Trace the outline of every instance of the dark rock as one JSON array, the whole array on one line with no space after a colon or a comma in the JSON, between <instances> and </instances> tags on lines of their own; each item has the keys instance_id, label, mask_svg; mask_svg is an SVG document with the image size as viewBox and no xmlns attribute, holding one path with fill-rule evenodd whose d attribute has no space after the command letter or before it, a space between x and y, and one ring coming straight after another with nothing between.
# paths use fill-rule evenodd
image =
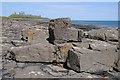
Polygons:
<instances>
[{"instance_id":1,"label":"dark rock","mask_svg":"<svg viewBox=\"0 0 120 80\"><path fill-rule=\"evenodd\" d=\"M83 25L77 24L73 24L70 26L77 28L78 29L82 29L84 31L89 31L93 29L100 29L102 27L98 27L94 25Z\"/></svg>"},{"instance_id":2,"label":"dark rock","mask_svg":"<svg viewBox=\"0 0 120 80\"><path fill-rule=\"evenodd\" d=\"M82 30L76 29L72 27L71 26L70 19L68 18L58 18L56 19L52 19L50 20L49 29L49 40L48 38L49 42L50 42L54 44L55 43L67 42L76 41L81 41L82 36L83 34Z\"/></svg>"}]
</instances>

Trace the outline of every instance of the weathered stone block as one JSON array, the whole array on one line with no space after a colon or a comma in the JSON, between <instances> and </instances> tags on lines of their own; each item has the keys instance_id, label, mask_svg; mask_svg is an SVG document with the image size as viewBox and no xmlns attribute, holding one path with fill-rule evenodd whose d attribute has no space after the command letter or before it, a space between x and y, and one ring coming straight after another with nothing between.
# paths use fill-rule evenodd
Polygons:
<instances>
[{"instance_id":1,"label":"weathered stone block","mask_svg":"<svg viewBox=\"0 0 120 80\"><path fill-rule=\"evenodd\" d=\"M115 52L110 51L109 53L109 51L105 51L103 52L91 50L84 48L73 47L73 49L70 49L68 53L68 55L67 62L66 62L68 67L78 72L82 72L82 71L94 73L101 71L113 70L112 69L113 66L114 68L114 64L116 60L117 53Z\"/></svg>"},{"instance_id":2,"label":"weathered stone block","mask_svg":"<svg viewBox=\"0 0 120 80\"><path fill-rule=\"evenodd\" d=\"M30 45L26 46L16 47L12 47L10 53L11 51L11 56L12 54L14 58L13 59L17 60L15 61L28 62L52 62L54 57L53 55L54 49L53 45L49 44L46 45L44 44L39 43L39 44Z\"/></svg>"},{"instance_id":3,"label":"weathered stone block","mask_svg":"<svg viewBox=\"0 0 120 80\"><path fill-rule=\"evenodd\" d=\"M52 43L66 42L69 41L81 41L82 36L83 34L82 30L73 28L71 26L70 19L68 18L56 18L58 19L54 19L50 20L49 29L49 41Z\"/></svg>"}]
</instances>

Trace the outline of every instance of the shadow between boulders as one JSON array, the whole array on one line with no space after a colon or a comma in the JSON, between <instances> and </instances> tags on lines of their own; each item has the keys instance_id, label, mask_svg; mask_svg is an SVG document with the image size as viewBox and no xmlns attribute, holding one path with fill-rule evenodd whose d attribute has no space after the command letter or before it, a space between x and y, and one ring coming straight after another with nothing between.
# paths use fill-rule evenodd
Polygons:
<instances>
[{"instance_id":1,"label":"shadow between boulders","mask_svg":"<svg viewBox=\"0 0 120 80\"><path fill-rule=\"evenodd\" d=\"M51 62L42 62L30 61L17 61L15 62L22 63L37 63L48 64L52 64L56 65L59 64L63 64L65 62L53 62L55 61Z\"/></svg>"}]
</instances>

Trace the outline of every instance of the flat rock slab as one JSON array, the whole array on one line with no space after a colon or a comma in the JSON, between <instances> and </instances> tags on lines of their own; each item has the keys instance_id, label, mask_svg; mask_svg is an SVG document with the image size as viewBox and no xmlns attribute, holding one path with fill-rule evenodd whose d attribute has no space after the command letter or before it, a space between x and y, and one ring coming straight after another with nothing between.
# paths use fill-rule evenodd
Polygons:
<instances>
[{"instance_id":1,"label":"flat rock slab","mask_svg":"<svg viewBox=\"0 0 120 80\"><path fill-rule=\"evenodd\" d=\"M118 43L114 44L115 43L110 43L103 41L90 39L85 39L81 42L83 43L74 43L76 42L72 43L72 44L77 47L83 48L87 48L87 49L91 48L91 50L102 51L108 50L109 52L109 50L113 51L117 50L117 47Z\"/></svg>"},{"instance_id":2,"label":"flat rock slab","mask_svg":"<svg viewBox=\"0 0 120 80\"><path fill-rule=\"evenodd\" d=\"M45 76L50 77L42 71L39 66L30 66L23 68L24 69L18 68L15 69L15 73L14 78L45 78Z\"/></svg>"},{"instance_id":3,"label":"flat rock slab","mask_svg":"<svg viewBox=\"0 0 120 80\"><path fill-rule=\"evenodd\" d=\"M67 69L60 67L52 65L47 65L44 69L43 67L43 71L46 72L55 77L61 77L67 75L68 71Z\"/></svg>"},{"instance_id":4,"label":"flat rock slab","mask_svg":"<svg viewBox=\"0 0 120 80\"><path fill-rule=\"evenodd\" d=\"M100 28L102 29L93 30L89 31L88 34L88 38L97 39L97 40L110 41L116 41L117 43L118 39L118 33L117 29L111 28Z\"/></svg>"},{"instance_id":5,"label":"flat rock slab","mask_svg":"<svg viewBox=\"0 0 120 80\"><path fill-rule=\"evenodd\" d=\"M45 45L45 44L38 43L40 44L29 45L27 46L16 47L12 47L10 52L13 53L11 54L15 56L13 56L17 61L26 62L52 62L54 56L53 55L54 49L53 45L49 44Z\"/></svg>"},{"instance_id":6,"label":"flat rock slab","mask_svg":"<svg viewBox=\"0 0 120 80\"><path fill-rule=\"evenodd\" d=\"M114 65L116 58L118 54L114 52L105 51L103 52L91 50L84 48L73 47L73 49L70 49L68 53L67 64L68 67L78 72L83 72L81 71L90 72L94 72L92 73L96 72L103 71L111 70Z\"/></svg>"}]
</instances>

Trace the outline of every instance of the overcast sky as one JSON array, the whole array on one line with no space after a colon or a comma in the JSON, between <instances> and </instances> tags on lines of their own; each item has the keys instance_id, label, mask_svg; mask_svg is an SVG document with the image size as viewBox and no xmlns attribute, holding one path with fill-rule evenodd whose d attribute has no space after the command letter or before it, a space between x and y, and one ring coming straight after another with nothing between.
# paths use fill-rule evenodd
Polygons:
<instances>
[{"instance_id":1,"label":"overcast sky","mask_svg":"<svg viewBox=\"0 0 120 80\"><path fill-rule=\"evenodd\" d=\"M43 16L44 17L54 18L61 17L69 17L75 20L117 20L118 18L118 3L116 2L3 2L2 5L2 14L3 16L7 16L15 12L18 12L23 11L28 14L39 15Z\"/></svg>"}]
</instances>

